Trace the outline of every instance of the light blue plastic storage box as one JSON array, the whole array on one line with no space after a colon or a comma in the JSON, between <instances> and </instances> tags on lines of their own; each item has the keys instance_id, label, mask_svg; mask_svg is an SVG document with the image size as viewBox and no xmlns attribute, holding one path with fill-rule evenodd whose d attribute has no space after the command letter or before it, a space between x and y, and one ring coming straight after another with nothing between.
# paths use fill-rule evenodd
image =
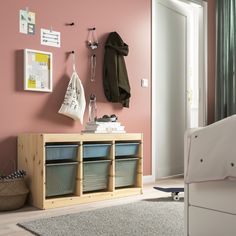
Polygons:
<instances>
[{"instance_id":1,"label":"light blue plastic storage box","mask_svg":"<svg viewBox=\"0 0 236 236\"><path fill-rule=\"evenodd\" d=\"M108 157L110 150L111 144L105 144L101 143L99 144L83 144L83 158L91 158L104 157Z\"/></svg>"},{"instance_id":2,"label":"light blue plastic storage box","mask_svg":"<svg viewBox=\"0 0 236 236\"><path fill-rule=\"evenodd\" d=\"M138 158L124 158L122 159L116 159L115 162L115 187L116 187L135 186L136 182L137 172L137 168Z\"/></svg>"},{"instance_id":3,"label":"light blue plastic storage box","mask_svg":"<svg viewBox=\"0 0 236 236\"><path fill-rule=\"evenodd\" d=\"M108 180L109 170L111 162L110 160L98 160L94 161L84 161L83 164L83 192L93 191L100 190L106 190L108 187Z\"/></svg>"},{"instance_id":4,"label":"light blue plastic storage box","mask_svg":"<svg viewBox=\"0 0 236 236\"><path fill-rule=\"evenodd\" d=\"M115 156L136 156L138 152L139 143L116 143L115 146Z\"/></svg>"},{"instance_id":5,"label":"light blue plastic storage box","mask_svg":"<svg viewBox=\"0 0 236 236\"><path fill-rule=\"evenodd\" d=\"M73 145L75 144L70 145L66 145L62 144L64 145L46 145L46 159L47 161L56 160L76 160L77 156L78 145Z\"/></svg>"},{"instance_id":6,"label":"light blue plastic storage box","mask_svg":"<svg viewBox=\"0 0 236 236\"><path fill-rule=\"evenodd\" d=\"M46 197L54 196L58 195L73 194L75 191L75 184L77 169L77 162L68 162L66 163L58 163L46 164Z\"/></svg>"}]
</instances>

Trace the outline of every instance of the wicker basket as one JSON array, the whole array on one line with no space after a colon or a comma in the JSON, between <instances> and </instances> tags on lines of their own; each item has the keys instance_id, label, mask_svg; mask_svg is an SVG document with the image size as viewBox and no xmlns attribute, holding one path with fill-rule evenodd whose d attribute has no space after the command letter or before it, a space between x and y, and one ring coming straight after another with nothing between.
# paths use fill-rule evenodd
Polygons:
<instances>
[{"instance_id":1,"label":"wicker basket","mask_svg":"<svg viewBox=\"0 0 236 236\"><path fill-rule=\"evenodd\" d=\"M24 179L25 178L18 178L20 179L16 179L2 180L0 182L0 211L10 210L14 210L19 208L23 206L26 200L27 195L29 191L26 186Z\"/></svg>"}]
</instances>

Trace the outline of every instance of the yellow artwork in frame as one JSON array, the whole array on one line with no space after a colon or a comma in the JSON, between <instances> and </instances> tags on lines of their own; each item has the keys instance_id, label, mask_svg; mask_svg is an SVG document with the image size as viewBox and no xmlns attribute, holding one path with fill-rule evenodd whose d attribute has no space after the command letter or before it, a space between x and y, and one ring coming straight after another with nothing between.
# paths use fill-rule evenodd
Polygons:
<instances>
[{"instance_id":1,"label":"yellow artwork in frame","mask_svg":"<svg viewBox=\"0 0 236 236\"><path fill-rule=\"evenodd\" d=\"M51 52L47 52L43 51L28 49L24 49L24 90L36 91L43 92L52 92L52 61L53 57Z\"/></svg>"}]
</instances>

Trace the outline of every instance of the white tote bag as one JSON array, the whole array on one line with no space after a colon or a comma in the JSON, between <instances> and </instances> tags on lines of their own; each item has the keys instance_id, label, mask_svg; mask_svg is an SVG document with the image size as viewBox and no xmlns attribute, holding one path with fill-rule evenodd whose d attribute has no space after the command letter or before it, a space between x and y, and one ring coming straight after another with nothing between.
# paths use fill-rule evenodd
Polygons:
<instances>
[{"instance_id":1,"label":"white tote bag","mask_svg":"<svg viewBox=\"0 0 236 236\"><path fill-rule=\"evenodd\" d=\"M80 120L81 124L83 124L83 118L85 110L86 104L86 103L83 86L76 71L74 70L71 77L70 81L68 85L64 100L58 113L62 114L71 118L75 120Z\"/></svg>"}]
</instances>

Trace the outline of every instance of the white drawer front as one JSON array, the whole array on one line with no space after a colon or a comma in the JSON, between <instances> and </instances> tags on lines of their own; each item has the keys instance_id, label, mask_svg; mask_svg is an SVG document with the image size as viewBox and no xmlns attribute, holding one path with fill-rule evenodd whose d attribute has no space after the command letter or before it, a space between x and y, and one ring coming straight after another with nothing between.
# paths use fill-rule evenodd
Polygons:
<instances>
[{"instance_id":1,"label":"white drawer front","mask_svg":"<svg viewBox=\"0 0 236 236\"><path fill-rule=\"evenodd\" d=\"M224 180L226 181L215 181L199 183L189 184L189 204L191 205L204 207L217 210L226 212L236 214L236 181Z\"/></svg>"},{"instance_id":2,"label":"white drawer front","mask_svg":"<svg viewBox=\"0 0 236 236\"><path fill-rule=\"evenodd\" d=\"M235 236L236 234L236 215L233 215L219 212L205 209L196 207L189 207L189 231L188 235L191 236Z\"/></svg>"}]
</instances>

